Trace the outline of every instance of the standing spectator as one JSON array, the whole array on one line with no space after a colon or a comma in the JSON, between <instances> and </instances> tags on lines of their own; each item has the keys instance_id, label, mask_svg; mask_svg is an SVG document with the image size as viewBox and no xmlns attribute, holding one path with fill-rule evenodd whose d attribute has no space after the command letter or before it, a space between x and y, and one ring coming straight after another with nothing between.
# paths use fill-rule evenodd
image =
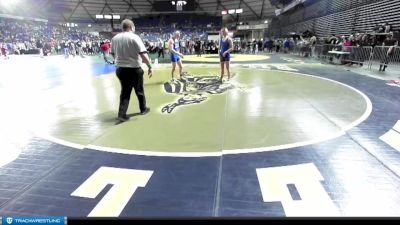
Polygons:
<instances>
[{"instance_id":1,"label":"standing spectator","mask_svg":"<svg viewBox=\"0 0 400 225\"><path fill-rule=\"evenodd\" d=\"M389 23L385 23L384 29L386 30L383 32L387 33L390 33L392 31L392 27Z\"/></svg>"},{"instance_id":2,"label":"standing spectator","mask_svg":"<svg viewBox=\"0 0 400 225\"><path fill-rule=\"evenodd\" d=\"M261 53L263 50L263 39L260 39L258 42L258 49Z\"/></svg>"},{"instance_id":3,"label":"standing spectator","mask_svg":"<svg viewBox=\"0 0 400 225\"><path fill-rule=\"evenodd\" d=\"M163 59L164 59L164 41L161 39L159 39L158 44L158 58L160 58L161 54Z\"/></svg>"},{"instance_id":4,"label":"standing spectator","mask_svg":"<svg viewBox=\"0 0 400 225\"><path fill-rule=\"evenodd\" d=\"M70 52L73 56L74 58L76 55L76 46L74 42L73 41L69 41Z\"/></svg>"},{"instance_id":5,"label":"standing spectator","mask_svg":"<svg viewBox=\"0 0 400 225\"><path fill-rule=\"evenodd\" d=\"M4 56L5 59L9 59L8 54L8 52L7 47L5 43L1 44L3 43L0 43L1 55Z\"/></svg>"},{"instance_id":6,"label":"standing spectator","mask_svg":"<svg viewBox=\"0 0 400 225\"><path fill-rule=\"evenodd\" d=\"M385 55L382 56L381 62L380 66L379 71L385 71L390 60L394 54L395 51L397 46L398 46L398 41L394 40L392 35L389 35L383 43L382 46L387 46L389 47Z\"/></svg>"},{"instance_id":7,"label":"standing spectator","mask_svg":"<svg viewBox=\"0 0 400 225\"><path fill-rule=\"evenodd\" d=\"M283 43L284 51L284 53L288 53L290 47L290 43L288 39L289 38L286 38Z\"/></svg>"},{"instance_id":8,"label":"standing spectator","mask_svg":"<svg viewBox=\"0 0 400 225\"><path fill-rule=\"evenodd\" d=\"M37 39L36 43L36 47L39 51L40 56L42 57L44 56L43 49L44 46L41 40L39 39Z\"/></svg>"},{"instance_id":9,"label":"standing spectator","mask_svg":"<svg viewBox=\"0 0 400 225\"><path fill-rule=\"evenodd\" d=\"M109 55L109 51L111 47L111 45L109 41L110 40L105 40L104 42L100 43L100 46L101 52L106 63L112 64L115 62L111 62L109 59L108 61Z\"/></svg>"},{"instance_id":10,"label":"standing spectator","mask_svg":"<svg viewBox=\"0 0 400 225\"><path fill-rule=\"evenodd\" d=\"M197 55L197 57L201 57L201 54L202 44L200 40L201 39L197 39L194 46L195 51Z\"/></svg>"},{"instance_id":11,"label":"standing spectator","mask_svg":"<svg viewBox=\"0 0 400 225\"><path fill-rule=\"evenodd\" d=\"M315 57L315 50L317 42L317 38L314 34L310 39L311 51L311 56L314 57Z\"/></svg>"}]
</instances>

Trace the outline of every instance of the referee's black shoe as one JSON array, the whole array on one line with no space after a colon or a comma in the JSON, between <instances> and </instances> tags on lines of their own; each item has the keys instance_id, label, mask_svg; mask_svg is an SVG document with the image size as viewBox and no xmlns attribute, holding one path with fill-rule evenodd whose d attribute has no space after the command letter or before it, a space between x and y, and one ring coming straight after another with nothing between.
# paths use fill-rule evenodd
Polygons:
<instances>
[{"instance_id":1,"label":"referee's black shoe","mask_svg":"<svg viewBox=\"0 0 400 225\"><path fill-rule=\"evenodd\" d=\"M117 119L121 122L125 122L129 120L129 116L128 118L125 114L125 116L118 116L118 118Z\"/></svg>"},{"instance_id":2,"label":"referee's black shoe","mask_svg":"<svg viewBox=\"0 0 400 225\"><path fill-rule=\"evenodd\" d=\"M145 110L141 111L141 113L139 114L144 115L150 112L150 108L146 107Z\"/></svg>"}]
</instances>

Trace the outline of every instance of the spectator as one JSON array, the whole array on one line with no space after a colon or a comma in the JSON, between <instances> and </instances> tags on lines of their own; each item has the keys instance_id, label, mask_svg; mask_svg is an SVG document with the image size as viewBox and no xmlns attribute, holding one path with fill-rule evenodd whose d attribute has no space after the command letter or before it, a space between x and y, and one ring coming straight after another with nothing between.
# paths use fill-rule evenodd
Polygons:
<instances>
[{"instance_id":1,"label":"spectator","mask_svg":"<svg viewBox=\"0 0 400 225\"><path fill-rule=\"evenodd\" d=\"M389 35L383 43L382 46L388 46L386 54L383 55L381 61L379 71L385 71L389 63L395 52L396 48L398 45L398 41L394 40L392 35ZM386 49L385 47L384 49Z\"/></svg>"}]
</instances>

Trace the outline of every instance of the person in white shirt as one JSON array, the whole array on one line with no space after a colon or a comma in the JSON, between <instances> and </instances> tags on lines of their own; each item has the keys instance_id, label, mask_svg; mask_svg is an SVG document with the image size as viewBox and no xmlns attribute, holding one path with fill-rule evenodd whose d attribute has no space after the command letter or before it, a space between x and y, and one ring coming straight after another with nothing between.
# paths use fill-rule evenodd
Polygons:
<instances>
[{"instance_id":1,"label":"person in white shirt","mask_svg":"<svg viewBox=\"0 0 400 225\"><path fill-rule=\"evenodd\" d=\"M134 89L139 102L139 104L141 115L147 114L150 110L146 105L146 100L144 90L144 77L143 79L144 72L141 66L143 61L148 67L148 76L152 78L152 71L150 62L147 51L140 37L134 33L135 29L134 22L126 18L122 23L123 32L116 35L111 42L111 53L115 59L115 63L117 67L116 74L121 84L121 88L120 101L118 115L118 120L122 122L129 120L127 114L132 89Z\"/></svg>"}]
</instances>

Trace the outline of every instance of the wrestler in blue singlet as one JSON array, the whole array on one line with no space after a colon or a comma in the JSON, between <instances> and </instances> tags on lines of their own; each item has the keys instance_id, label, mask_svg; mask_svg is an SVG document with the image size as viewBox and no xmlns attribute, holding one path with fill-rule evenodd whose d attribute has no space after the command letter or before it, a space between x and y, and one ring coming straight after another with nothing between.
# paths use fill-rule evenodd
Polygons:
<instances>
[{"instance_id":1,"label":"wrestler in blue singlet","mask_svg":"<svg viewBox=\"0 0 400 225\"><path fill-rule=\"evenodd\" d=\"M173 38L174 43L173 41L173 45L172 47L176 52L180 52L180 47L179 40L177 39L174 40ZM171 52L171 60L172 62L176 62L180 61L180 56L177 54L173 52Z\"/></svg>"},{"instance_id":2,"label":"wrestler in blue singlet","mask_svg":"<svg viewBox=\"0 0 400 225\"><path fill-rule=\"evenodd\" d=\"M230 47L229 39L227 37L225 40L222 38L221 37L220 44L220 51L219 53L221 61L224 62L230 61L230 53L227 53L224 58L223 53L229 49Z\"/></svg>"}]
</instances>

